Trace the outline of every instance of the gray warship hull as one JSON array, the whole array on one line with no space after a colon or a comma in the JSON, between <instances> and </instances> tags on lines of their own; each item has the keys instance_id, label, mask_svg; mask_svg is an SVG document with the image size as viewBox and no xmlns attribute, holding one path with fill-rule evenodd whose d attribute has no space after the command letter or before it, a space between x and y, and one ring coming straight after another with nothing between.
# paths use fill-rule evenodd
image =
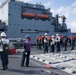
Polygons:
<instances>
[{"instance_id":1,"label":"gray warship hull","mask_svg":"<svg viewBox=\"0 0 76 75\"><path fill-rule=\"evenodd\" d=\"M67 34L69 37L71 34L71 30L69 29L67 29L67 24L66 26L65 19L67 19L63 16L56 15L55 17L52 16L52 12L50 12L50 9L46 9L45 6L37 3L35 4L25 3L20 1L10 0L6 0L1 4L0 9L0 32L5 31L7 33L7 37L10 38L25 38L25 37L28 33L31 37L31 41L32 43L36 43L36 39L37 35L42 35L40 36L44 35L45 32L47 32L49 36L54 35L57 33L59 33L62 37L62 35ZM59 23L59 18L62 18L62 24Z\"/></svg>"}]
</instances>

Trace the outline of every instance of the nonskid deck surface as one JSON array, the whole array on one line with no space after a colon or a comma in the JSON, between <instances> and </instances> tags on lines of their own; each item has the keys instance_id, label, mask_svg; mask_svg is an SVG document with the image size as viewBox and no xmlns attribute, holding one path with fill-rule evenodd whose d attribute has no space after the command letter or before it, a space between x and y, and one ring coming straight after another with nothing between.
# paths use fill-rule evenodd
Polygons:
<instances>
[{"instance_id":1,"label":"nonskid deck surface","mask_svg":"<svg viewBox=\"0 0 76 75\"><path fill-rule=\"evenodd\" d=\"M46 63L46 65L43 63L39 61L35 60L31 58L30 60L29 67L25 67L27 66L25 64L24 67L22 67L20 66L21 62L22 54L21 56L21 52L20 54L9 55L9 60L8 69L6 70L0 70L0 74L1 75L72 75L67 73L63 71L62 71L59 69L54 68L50 67L49 69L49 67ZM2 68L1 61L0 62L0 69ZM46 66L47 66L47 67L46 68Z\"/></svg>"},{"instance_id":2,"label":"nonskid deck surface","mask_svg":"<svg viewBox=\"0 0 76 75\"><path fill-rule=\"evenodd\" d=\"M5 71L0 70L0 74L3 75L8 74L6 75L11 75L9 74L14 75L12 74L16 75L19 74L17 75L21 75L21 73L24 75L26 75L24 74L30 75L30 72L32 72L32 73L31 75L41 75L39 74L44 75L59 75L57 74L62 75L76 75L76 64L75 66L76 62L76 51L74 50L71 51L69 47L68 50L69 51L63 51L63 49L61 49L62 51L58 53L54 52L56 53L51 53L50 51L50 47L49 49L49 53L47 53L43 54L44 50L43 48L41 49L37 49L37 48L36 46L32 46L31 49L31 56L30 56L31 58L29 66L30 65L28 68L26 66L22 68L20 65L21 62L23 49L16 49L16 52L18 53L11 55L9 55L9 69ZM2 67L0 63L0 68L2 68ZM1 63L1 60L0 62Z\"/></svg>"},{"instance_id":3,"label":"nonskid deck surface","mask_svg":"<svg viewBox=\"0 0 76 75\"><path fill-rule=\"evenodd\" d=\"M37 60L50 65L54 67L62 70L73 75L76 75L76 50L72 50L72 52L70 49L69 51L65 51L64 53L64 51L57 53L49 53L41 54L37 54L31 55L31 58L33 58Z\"/></svg>"}]
</instances>

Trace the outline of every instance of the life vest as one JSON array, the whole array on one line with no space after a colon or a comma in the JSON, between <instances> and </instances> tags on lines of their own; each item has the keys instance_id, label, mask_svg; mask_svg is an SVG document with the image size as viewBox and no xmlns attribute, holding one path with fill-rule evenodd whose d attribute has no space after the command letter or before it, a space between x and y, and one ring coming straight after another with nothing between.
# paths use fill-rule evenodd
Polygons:
<instances>
[{"instance_id":1,"label":"life vest","mask_svg":"<svg viewBox=\"0 0 76 75\"><path fill-rule=\"evenodd\" d=\"M40 36L38 39L38 42L42 42L42 38Z\"/></svg>"},{"instance_id":2,"label":"life vest","mask_svg":"<svg viewBox=\"0 0 76 75\"><path fill-rule=\"evenodd\" d=\"M1 42L2 50L5 51L9 50L9 46L7 42L7 39L4 41L1 40ZM5 43L4 44L4 42L5 42Z\"/></svg>"}]
</instances>

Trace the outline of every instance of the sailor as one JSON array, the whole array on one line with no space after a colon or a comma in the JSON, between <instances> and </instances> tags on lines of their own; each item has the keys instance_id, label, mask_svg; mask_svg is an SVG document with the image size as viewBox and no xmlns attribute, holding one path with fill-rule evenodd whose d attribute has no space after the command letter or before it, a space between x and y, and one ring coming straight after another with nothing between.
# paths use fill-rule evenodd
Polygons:
<instances>
[{"instance_id":1,"label":"sailor","mask_svg":"<svg viewBox=\"0 0 76 75\"><path fill-rule=\"evenodd\" d=\"M42 37L40 35L38 39L39 49L41 49L42 45Z\"/></svg>"},{"instance_id":2,"label":"sailor","mask_svg":"<svg viewBox=\"0 0 76 75\"><path fill-rule=\"evenodd\" d=\"M49 43L48 38L48 34L47 33L43 34L45 35L44 42L44 53L47 52L48 54L48 47Z\"/></svg>"},{"instance_id":3,"label":"sailor","mask_svg":"<svg viewBox=\"0 0 76 75\"><path fill-rule=\"evenodd\" d=\"M3 66L2 70L4 70L8 69L8 58L9 46L9 41L10 40L6 39L6 35L3 31L0 36L1 36L1 46L2 50L1 55L2 66Z\"/></svg>"},{"instance_id":4,"label":"sailor","mask_svg":"<svg viewBox=\"0 0 76 75\"><path fill-rule=\"evenodd\" d=\"M52 36L48 36L49 44L50 46L51 37Z\"/></svg>"},{"instance_id":5,"label":"sailor","mask_svg":"<svg viewBox=\"0 0 76 75\"><path fill-rule=\"evenodd\" d=\"M67 50L67 46L68 38L66 34L65 33L63 40L64 46L65 48L65 52Z\"/></svg>"},{"instance_id":6,"label":"sailor","mask_svg":"<svg viewBox=\"0 0 76 75\"><path fill-rule=\"evenodd\" d=\"M59 34L56 34L56 38L55 38L57 50L57 52L60 52L60 38Z\"/></svg>"},{"instance_id":7,"label":"sailor","mask_svg":"<svg viewBox=\"0 0 76 75\"><path fill-rule=\"evenodd\" d=\"M71 42L72 40L72 46L71 50L74 50L75 42L75 36L73 36Z\"/></svg>"},{"instance_id":8,"label":"sailor","mask_svg":"<svg viewBox=\"0 0 76 75\"><path fill-rule=\"evenodd\" d=\"M37 48L39 48L39 44L38 40L40 36L39 34L36 39L37 44Z\"/></svg>"},{"instance_id":9,"label":"sailor","mask_svg":"<svg viewBox=\"0 0 76 75\"><path fill-rule=\"evenodd\" d=\"M61 36L60 39L60 44L63 48L64 45L63 44L63 36Z\"/></svg>"},{"instance_id":10,"label":"sailor","mask_svg":"<svg viewBox=\"0 0 76 75\"><path fill-rule=\"evenodd\" d=\"M41 49L42 43L42 38L39 34L37 37L37 48L40 49Z\"/></svg>"},{"instance_id":11,"label":"sailor","mask_svg":"<svg viewBox=\"0 0 76 75\"><path fill-rule=\"evenodd\" d=\"M54 52L55 48L54 50L55 43L55 39L53 34L50 42L51 48L51 52Z\"/></svg>"},{"instance_id":12,"label":"sailor","mask_svg":"<svg viewBox=\"0 0 76 75\"><path fill-rule=\"evenodd\" d=\"M29 60L31 48L30 37L29 35L26 35L26 40L23 47L24 49L22 57L21 65L23 68L24 65L25 59L26 57L26 67L30 66L29 65Z\"/></svg>"},{"instance_id":13,"label":"sailor","mask_svg":"<svg viewBox=\"0 0 76 75\"><path fill-rule=\"evenodd\" d=\"M43 34L42 39L42 45L44 49L44 40L45 36Z\"/></svg>"}]
</instances>

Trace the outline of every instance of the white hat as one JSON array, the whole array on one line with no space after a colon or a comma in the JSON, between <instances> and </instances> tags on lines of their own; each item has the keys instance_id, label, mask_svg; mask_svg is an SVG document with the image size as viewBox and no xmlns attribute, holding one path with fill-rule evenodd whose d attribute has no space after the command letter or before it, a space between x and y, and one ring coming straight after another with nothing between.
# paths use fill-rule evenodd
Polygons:
<instances>
[{"instance_id":1,"label":"white hat","mask_svg":"<svg viewBox=\"0 0 76 75\"><path fill-rule=\"evenodd\" d=\"M0 36L5 36L6 38L6 35L3 31Z\"/></svg>"},{"instance_id":2,"label":"white hat","mask_svg":"<svg viewBox=\"0 0 76 75\"><path fill-rule=\"evenodd\" d=\"M45 33L45 36L49 34Z\"/></svg>"},{"instance_id":3,"label":"white hat","mask_svg":"<svg viewBox=\"0 0 76 75\"><path fill-rule=\"evenodd\" d=\"M60 34L55 34L58 36Z\"/></svg>"},{"instance_id":4,"label":"white hat","mask_svg":"<svg viewBox=\"0 0 76 75\"><path fill-rule=\"evenodd\" d=\"M54 35L52 35L52 37L53 39Z\"/></svg>"}]
</instances>

